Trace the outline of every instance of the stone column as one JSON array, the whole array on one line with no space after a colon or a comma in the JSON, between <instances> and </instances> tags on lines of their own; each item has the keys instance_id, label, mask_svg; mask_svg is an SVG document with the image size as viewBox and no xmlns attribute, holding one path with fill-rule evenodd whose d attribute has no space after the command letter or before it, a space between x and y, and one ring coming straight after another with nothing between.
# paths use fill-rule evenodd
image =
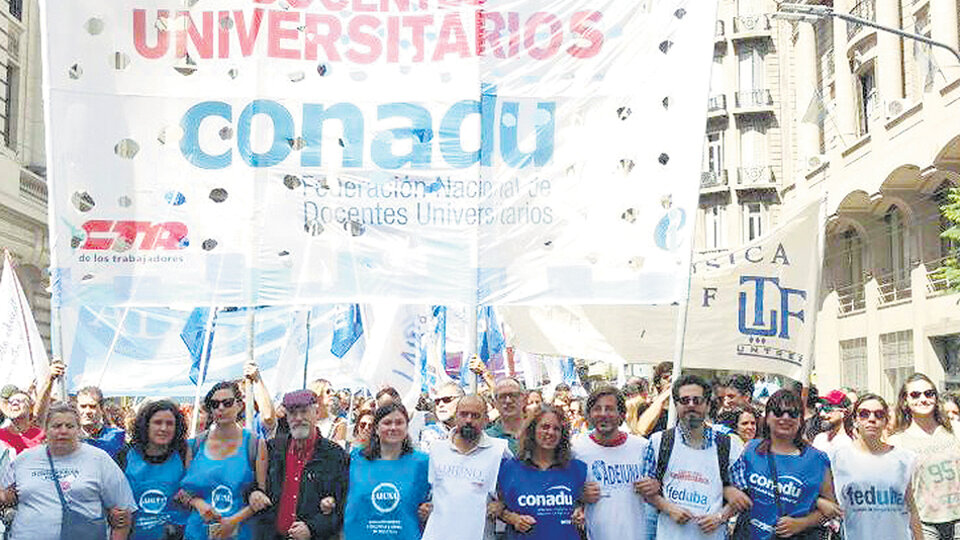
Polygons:
<instances>
[{"instance_id":1,"label":"stone column","mask_svg":"<svg viewBox=\"0 0 960 540\"><path fill-rule=\"evenodd\" d=\"M801 161L800 174L806 172L806 158L820 153L819 140L819 128L815 118L804 118L810 108L818 89L817 64L817 54L815 28L813 24L806 22L800 22L798 27L799 33L794 58L797 89L796 96L796 109L799 157Z\"/></svg>"},{"instance_id":2,"label":"stone column","mask_svg":"<svg viewBox=\"0 0 960 540\"><path fill-rule=\"evenodd\" d=\"M884 102L903 97L902 56L900 46L900 37L892 33L877 30L877 66L875 74L881 107ZM899 0L876 0L876 11L877 23L886 26L896 28L900 27ZM907 43L908 47L912 50L912 44Z\"/></svg>"},{"instance_id":3,"label":"stone column","mask_svg":"<svg viewBox=\"0 0 960 540\"><path fill-rule=\"evenodd\" d=\"M958 25L957 0L930 0L930 12L931 35L932 39L947 44L956 50L958 46ZM960 76L960 66L955 56L939 47L933 47L933 56L948 82L951 82ZM936 83L938 87L944 84L943 78L937 78Z\"/></svg>"},{"instance_id":4,"label":"stone column","mask_svg":"<svg viewBox=\"0 0 960 540\"><path fill-rule=\"evenodd\" d=\"M843 139L842 148L847 147L857 139L856 121L857 117L857 100L855 96L854 78L852 74L848 55L847 28L847 23L835 17L833 21L836 98L836 107L832 113L840 135ZM839 12L848 13L854 4L853 0L835 0L834 9Z\"/></svg>"}]
</instances>

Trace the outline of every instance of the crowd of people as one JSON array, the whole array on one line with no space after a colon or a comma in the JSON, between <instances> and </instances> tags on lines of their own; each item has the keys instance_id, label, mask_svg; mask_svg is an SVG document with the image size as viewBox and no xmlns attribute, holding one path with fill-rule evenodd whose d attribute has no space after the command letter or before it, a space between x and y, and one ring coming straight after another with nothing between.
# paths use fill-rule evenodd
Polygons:
<instances>
[{"instance_id":1,"label":"crowd of people","mask_svg":"<svg viewBox=\"0 0 960 540\"><path fill-rule=\"evenodd\" d=\"M7 385L0 390L0 410L6 419L0 430L0 513L6 538L17 540L132 538L145 540L254 539L599 540L816 538L942 540L960 538L960 445L954 424L960 411L955 397L942 395L930 379L919 372L906 379L892 407L879 395L841 387L819 396L815 388L774 388L743 374L712 382L690 373L674 381L670 363L657 365L650 380L633 378L620 388L598 383L584 399L561 384L550 394L528 389L515 377L495 378L478 363L471 364L482 382L473 394L455 382L442 385L408 411L396 389L386 387L371 395L337 389L322 379L273 403L254 364L246 366L243 380L218 382L205 395L199 412L165 399L145 400L128 413L114 411L96 387L81 388L69 402L51 402L51 385L64 366L54 362L48 378L29 390ZM253 419L245 418L247 393L255 403ZM676 424L668 428L670 403L675 407Z\"/></svg>"}]
</instances>

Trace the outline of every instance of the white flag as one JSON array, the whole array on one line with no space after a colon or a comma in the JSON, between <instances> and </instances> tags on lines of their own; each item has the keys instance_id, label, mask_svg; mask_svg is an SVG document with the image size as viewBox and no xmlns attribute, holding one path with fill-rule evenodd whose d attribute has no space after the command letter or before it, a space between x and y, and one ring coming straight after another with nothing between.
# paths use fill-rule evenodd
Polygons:
<instances>
[{"instance_id":1,"label":"white flag","mask_svg":"<svg viewBox=\"0 0 960 540\"><path fill-rule=\"evenodd\" d=\"M11 264L9 254L5 253L2 278L0 278L0 335L5 336L0 342L0 384L14 384L22 389L27 389L35 381L43 380L49 371L49 362L44 343L40 335L24 293Z\"/></svg>"}]
</instances>

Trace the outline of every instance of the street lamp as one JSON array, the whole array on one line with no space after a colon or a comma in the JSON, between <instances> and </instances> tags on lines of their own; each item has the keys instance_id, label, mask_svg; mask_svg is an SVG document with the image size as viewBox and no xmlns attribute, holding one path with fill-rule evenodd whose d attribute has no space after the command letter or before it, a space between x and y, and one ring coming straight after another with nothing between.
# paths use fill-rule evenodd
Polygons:
<instances>
[{"instance_id":1,"label":"street lamp","mask_svg":"<svg viewBox=\"0 0 960 540\"><path fill-rule=\"evenodd\" d=\"M847 22L854 23L884 31L949 51L960 62L960 52L951 46L922 35L906 32L898 28L881 25L873 21L846 13L836 12L831 6L783 3L774 15L775 17L810 22L830 18L836 18Z\"/></svg>"}]
</instances>

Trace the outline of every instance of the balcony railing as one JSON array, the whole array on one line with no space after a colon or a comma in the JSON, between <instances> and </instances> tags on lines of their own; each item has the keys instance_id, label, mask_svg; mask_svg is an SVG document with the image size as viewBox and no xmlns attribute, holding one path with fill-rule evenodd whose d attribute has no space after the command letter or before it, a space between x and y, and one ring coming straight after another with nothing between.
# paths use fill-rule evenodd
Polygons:
<instances>
[{"instance_id":1,"label":"balcony railing","mask_svg":"<svg viewBox=\"0 0 960 540\"><path fill-rule=\"evenodd\" d=\"M708 103L708 112L712 114L713 113L720 113L725 112L727 107L726 102L726 96L723 94L719 94L710 97Z\"/></svg>"},{"instance_id":2,"label":"balcony railing","mask_svg":"<svg viewBox=\"0 0 960 540\"><path fill-rule=\"evenodd\" d=\"M725 22L722 20L716 20L715 39L717 41L723 40L725 36Z\"/></svg>"},{"instance_id":3,"label":"balcony railing","mask_svg":"<svg viewBox=\"0 0 960 540\"><path fill-rule=\"evenodd\" d=\"M728 174L726 169L716 171L705 171L701 173L701 189L706 189L724 186L728 185Z\"/></svg>"},{"instance_id":4,"label":"balcony railing","mask_svg":"<svg viewBox=\"0 0 960 540\"><path fill-rule=\"evenodd\" d=\"M22 20L23 0L9 0L9 10L10 14L18 20Z\"/></svg>"},{"instance_id":5,"label":"balcony railing","mask_svg":"<svg viewBox=\"0 0 960 540\"><path fill-rule=\"evenodd\" d=\"M738 173L738 187L756 188L769 187L776 188L776 179L770 166L751 166L749 167L740 167L737 169Z\"/></svg>"},{"instance_id":6,"label":"balcony railing","mask_svg":"<svg viewBox=\"0 0 960 540\"><path fill-rule=\"evenodd\" d=\"M838 300L838 311L840 316L864 311L866 307L864 283L854 283L854 284L843 286L836 289Z\"/></svg>"},{"instance_id":7,"label":"balcony railing","mask_svg":"<svg viewBox=\"0 0 960 540\"><path fill-rule=\"evenodd\" d=\"M949 286L948 282L944 277L937 275L939 270L945 265L946 261L953 259L952 255L938 259L925 262L927 292L928 296L932 296L949 292Z\"/></svg>"},{"instance_id":8,"label":"balcony railing","mask_svg":"<svg viewBox=\"0 0 960 540\"><path fill-rule=\"evenodd\" d=\"M737 108L764 108L772 106L773 102L771 93L769 89L753 89L755 90L739 91L735 93L736 104Z\"/></svg>"},{"instance_id":9,"label":"balcony railing","mask_svg":"<svg viewBox=\"0 0 960 540\"><path fill-rule=\"evenodd\" d=\"M909 273L905 272L897 273L893 272L876 277L879 296L879 305L885 305L912 298L912 294L911 283Z\"/></svg>"},{"instance_id":10,"label":"balcony railing","mask_svg":"<svg viewBox=\"0 0 960 540\"><path fill-rule=\"evenodd\" d=\"M769 17L764 14L755 14L757 15L740 16L734 17L733 22L734 34L752 34L769 32L771 28Z\"/></svg>"},{"instance_id":11,"label":"balcony railing","mask_svg":"<svg viewBox=\"0 0 960 540\"><path fill-rule=\"evenodd\" d=\"M42 205L46 205L48 200L48 192L46 182L42 179L31 174L32 173L21 172L19 183L19 190L21 198L27 201Z\"/></svg>"},{"instance_id":12,"label":"balcony railing","mask_svg":"<svg viewBox=\"0 0 960 540\"><path fill-rule=\"evenodd\" d=\"M862 0L851 9L850 14L857 17L871 21L875 21L876 19L875 0ZM862 24L847 22L847 39L851 41L853 37L863 26Z\"/></svg>"}]
</instances>

